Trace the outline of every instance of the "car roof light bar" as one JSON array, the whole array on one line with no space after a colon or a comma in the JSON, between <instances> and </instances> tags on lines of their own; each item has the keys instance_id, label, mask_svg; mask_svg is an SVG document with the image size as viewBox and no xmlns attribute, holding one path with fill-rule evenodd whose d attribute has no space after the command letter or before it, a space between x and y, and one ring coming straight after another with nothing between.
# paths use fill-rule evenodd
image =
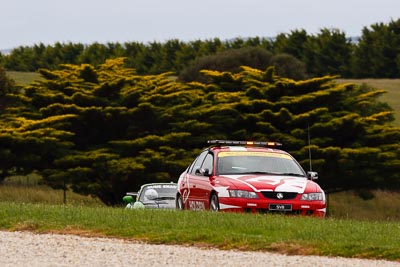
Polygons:
<instances>
[{"instance_id":1,"label":"car roof light bar","mask_svg":"<svg viewBox=\"0 0 400 267\"><path fill-rule=\"evenodd\" d=\"M264 141L245 141L227 140L208 140L207 143L213 145L235 145L254 146L264 146L269 147L282 146L282 144L278 142Z\"/></svg>"}]
</instances>

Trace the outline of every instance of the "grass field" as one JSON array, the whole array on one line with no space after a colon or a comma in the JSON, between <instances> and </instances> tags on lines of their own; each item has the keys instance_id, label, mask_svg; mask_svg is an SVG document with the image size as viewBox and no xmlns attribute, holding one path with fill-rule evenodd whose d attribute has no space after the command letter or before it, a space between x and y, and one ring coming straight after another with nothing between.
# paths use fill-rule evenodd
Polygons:
<instances>
[{"instance_id":1,"label":"grass field","mask_svg":"<svg viewBox=\"0 0 400 267\"><path fill-rule=\"evenodd\" d=\"M64 191L60 189L53 189L40 183L40 177L36 175L32 174L27 176L15 176L7 178L0 184L0 201L6 201L18 203L24 203L57 204L64 204ZM105 206L99 199L89 196L84 196L70 191L66 191L65 197L66 204L73 205L98 206Z\"/></svg>"},{"instance_id":2,"label":"grass field","mask_svg":"<svg viewBox=\"0 0 400 267\"><path fill-rule=\"evenodd\" d=\"M328 213L329 217L337 219L346 219L372 221L395 221L400 222L400 193L386 191L376 190L370 192L374 198L366 200L360 197L358 193L353 191L349 191L330 194L328 197ZM50 204L64 204L64 190L56 190L40 184L40 177L33 175L29 176L19 176L9 177L0 184L0 202L4 202ZM66 204L71 205L100 206L105 206L99 199L93 197L80 195L70 191L66 191ZM122 197L121 198L121 206L123 206Z\"/></svg>"},{"instance_id":3,"label":"grass field","mask_svg":"<svg viewBox=\"0 0 400 267\"><path fill-rule=\"evenodd\" d=\"M370 192L375 196L371 199L366 200L360 197L358 193L353 191L340 192L329 195L329 217L337 219L367 220L370 221L396 221L400 223L400 192L393 192L376 190Z\"/></svg>"},{"instance_id":4,"label":"grass field","mask_svg":"<svg viewBox=\"0 0 400 267\"><path fill-rule=\"evenodd\" d=\"M23 72L11 71L7 71L7 75L12 79L19 85L27 85L31 83L31 82L35 80L40 79L40 74L35 72Z\"/></svg>"},{"instance_id":5,"label":"grass field","mask_svg":"<svg viewBox=\"0 0 400 267\"><path fill-rule=\"evenodd\" d=\"M75 234L89 236L101 236L140 240L151 243L162 244L174 244L256 251L270 251L289 254L337 256L382 259L400 261L400 228L398 223L392 222L375 222L351 220L325 219L271 215L219 213L200 211L154 210L145 209L139 210L128 210L121 208L62 205L36 204L8 202L0 202L0 230L22 231L49 232Z\"/></svg>"},{"instance_id":6,"label":"grass field","mask_svg":"<svg viewBox=\"0 0 400 267\"><path fill-rule=\"evenodd\" d=\"M101 236L140 240L157 244L174 244L256 251L270 251L289 254L337 256L382 259L400 261L400 193L373 191L374 199L364 200L355 192L342 192L329 195L329 217L324 219L308 217L252 214L214 213L205 211L149 210L127 210L123 208L122 199L119 207L107 207L96 198L84 196L67 191L67 204L63 206L63 191L52 189L40 184L39 176L32 175L27 177L8 177L0 186L0 230L64 233L91 236Z\"/></svg>"}]
</instances>

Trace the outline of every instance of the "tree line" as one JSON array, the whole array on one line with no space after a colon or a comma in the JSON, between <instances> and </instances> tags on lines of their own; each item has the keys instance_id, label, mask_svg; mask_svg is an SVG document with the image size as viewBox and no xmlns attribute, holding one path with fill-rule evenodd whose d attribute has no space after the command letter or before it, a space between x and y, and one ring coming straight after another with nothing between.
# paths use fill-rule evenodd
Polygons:
<instances>
[{"instance_id":1,"label":"tree line","mask_svg":"<svg viewBox=\"0 0 400 267\"><path fill-rule=\"evenodd\" d=\"M297 80L277 75L274 67L258 69L243 65L238 71L200 70L208 82L182 82L173 77L172 72L150 75L141 75L127 63L130 59L117 58L106 60L98 65L84 64L65 64L56 69L39 69L42 78L22 88L16 87L0 70L1 101L0 118L0 181L10 175L22 175L36 172L42 176L45 183L55 188L69 188L78 193L97 196L105 203L112 205L120 202L126 191L138 189L142 183L162 181L177 181L180 174L200 151L207 146L206 139L271 140L283 142L283 149L293 154L307 171L309 152L312 151L313 167L320 175L319 182L326 191L357 189L400 189L400 128L392 125L393 113L387 104L379 102L378 97L385 92L362 85L335 83L336 76L326 76Z\"/></svg>"},{"instance_id":2,"label":"tree line","mask_svg":"<svg viewBox=\"0 0 400 267\"><path fill-rule=\"evenodd\" d=\"M184 42L174 39L162 43L158 42L151 42L146 44L138 42L112 43L103 44L97 43L90 44L58 43L51 45L37 44L32 47L22 46L13 49L10 54L4 55L0 54L0 62L7 70L22 71L36 71L41 68L56 69L61 64L89 64L95 66L102 64L106 59L122 57L126 57L127 66L135 69L138 74L147 75L145 74L155 75L167 72L172 72L178 76L185 72L187 77L187 69L194 68L199 64L204 64L205 58L220 53L243 48L259 48L279 58L267 63L271 65L285 66L285 56L290 55L295 64L304 63L304 72L309 77L317 77L327 75L339 75L344 78L400 78L400 19L387 23L378 23L363 28L361 36L357 39L347 36L344 32L337 29L322 29L316 34L309 34L304 30L294 30L289 33L282 33L273 38L239 38L223 41L217 38L206 40L199 40Z\"/></svg>"}]
</instances>

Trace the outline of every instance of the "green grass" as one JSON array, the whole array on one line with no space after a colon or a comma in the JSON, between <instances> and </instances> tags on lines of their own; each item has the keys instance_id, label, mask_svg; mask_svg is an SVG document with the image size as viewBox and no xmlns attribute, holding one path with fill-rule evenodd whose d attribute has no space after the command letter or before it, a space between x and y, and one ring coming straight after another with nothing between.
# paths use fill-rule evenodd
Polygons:
<instances>
[{"instance_id":1,"label":"green grass","mask_svg":"<svg viewBox=\"0 0 400 267\"><path fill-rule=\"evenodd\" d=\"M365 200L359 197L357 193L353 191L340 192L329 195L329 216L333 218L342 219L347 219L366 220L373 221L377 220L382 221L396 221L400 223L400 192L393 192L378 190L371 191L373 198Z\"/></svg>"},{"instance_id":2,"label":"green grass","mask_svg":"<svg viewBox=\"0 0 400 267\"><path fill-rule=\"evenodd\" d=\"M64 191L60 189L56 190L44 185L41 185L39 177L33 174L26 176L14 176L6 178L0 185L0 201L9 201L17 203L30 203L53 204L64 204ZM101 206L105 206L99 199L94 197L81 195L68 190L66 193L66 203L73 205Z\"/></svg>"},{"instance_id":3,"label":"green grass","mask_svg":"<svg viewBox=\"0 0 400 267\"><path fill-rule=\"evenodd\" d=\"M400 193L373 191L374 199L363 200L354 192L342 192L329 195L330 209L330 217L323 219L307 217L201 212L166 210L126 210L121 207L107 207L95 198L83 196L67 191L67 205L63 205L63 191L51 189L40 184L40 178L32 174L28 177L16 176L8 178L0 185L0 229L12 231L56 232L89 236L101 236L140 240L158 244L175 244L257 251L270 251L291 254L337 256L394 260L400 261Z\"/></svg>"},{"instance_id":4,"label":"green grass","mask_svg":"<svg viewBox=\"0 0 400 267\"><path fill-rule=\"evenodd\" d=\"M400 192L395 192L377 190L369 192L372 198L366 200L360 197L358 192L350 191L329 194L328 198L329 202L329 216L338 219L347 219L377 221L395 221L400 222ZM41 184L40 177L34 174L26 176L13 176L6 179L0 184L0 201L6 201L18 203L64 204L64 191L60 189L56 190ZM78 194L71 191L66 191L66 203L69 205L106 206L97 198ZM121 206L123 204L121 198Z\"/></svg>"},{"instance_id":5,"label":"green grass","mask_svg":"<svg viewBox=\"0 0 400 267\"><path fill-rule=\"evenodd\" d=\"M290 254L335 256L400 260L400 224L392 222L377 222L299 217L246 214L180 211L170 210L128 210L121 208L77 206L67 205L30 204L7 202L0 202L0 228L4 230L26 230L40 232L49 232L66 233L113 237L139 240L159 244L174 244L256 251L271 251Z\"/></svg>"},{"instance_id":6,"label":"green grass","mask_svg":"<svg viewBox=\"0 0 400 267\"><path fill-rule=\"evenodd\" d=\"M35 80L40 79L40 74L36 72L25 72L11 71L7 71L7 75L12 79L19 85L27 85L34 81Z\"/></svg>"}]
</instances>

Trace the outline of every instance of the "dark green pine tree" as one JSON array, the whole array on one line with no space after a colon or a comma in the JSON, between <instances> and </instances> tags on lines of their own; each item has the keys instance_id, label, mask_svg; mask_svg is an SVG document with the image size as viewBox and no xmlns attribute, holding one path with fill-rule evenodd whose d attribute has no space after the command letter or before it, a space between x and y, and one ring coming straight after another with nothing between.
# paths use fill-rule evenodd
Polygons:
<instances>
[{"instance_id":1,"label":"dark green pine tree","mask_svg":"<svg viewBox=\"0 0 400 267\"><path fill-rule=\"evenodd\" d=\"M176 181L178 173L186 167L193 154L192 149L198 145L194 138L189 142L191 133L205 125L193 119L188 119L187 110L197 105L190 102L200 102L201 92L176 83L169 73L153 76L138 76L133 69L125 68L123 58L108 61L96 68L90 65L63 65L60 70L41 70L42 79L26 87L23 94L14 95L22 103L8 119L10 128L3 127L3 134L8 134L10 151L19 151L17 157L21 157L17 165L25 170L38 171L42 174L46 183L56 188L61 188L65 184L78 193L95 195L108 204L118 204L127 190L137 190L142 183L153 181ZM30 164L29 168L21 162L23 158ZM185 127L181 127L180 123L184 123Z\"/></svg>"}]
</instances>

